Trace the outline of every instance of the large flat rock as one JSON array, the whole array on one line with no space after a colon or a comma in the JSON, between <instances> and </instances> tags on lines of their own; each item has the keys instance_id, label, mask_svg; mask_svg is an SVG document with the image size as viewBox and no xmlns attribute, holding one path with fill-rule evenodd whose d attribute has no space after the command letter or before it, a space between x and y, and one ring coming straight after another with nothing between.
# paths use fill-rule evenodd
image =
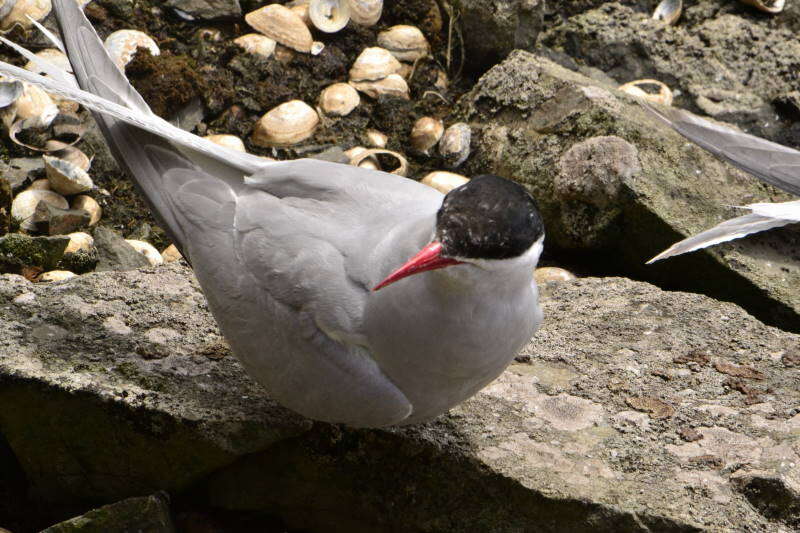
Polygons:
<instances>
[{"instance_id":1,"label":"large flat rock","mask_svg":"<svg viewBox=\"0 0 800 533\"><path fill-rule=\"evenodd\" d=\"M800 329L800 234L796 224L648 266L644 262L678 240L743 213L732 206L761 201L778 201L792 198L727 165L651 118L631 97L531 53L516 51L500 64L488 71L460 102L462 115L473 128L473 154L463 172L468 175L490 171L524 184L539 201L547 231L546 246L581 255L581 263L602 272L643 279L673 289L697 291L736 302L761 319L795 331Z\"/></svg>"},{"instance_id":2,"label":"large flat rock","mask_svg":"<svg viewBox=\"0 0 800 533\"><path fill-rule=\"evenodd\" d=\"M799 336L763 325L734 305L691 294L666 292L647 284L617 278L585 279L542 287L546 323L515 365L477 396L429 424L394 430L355 430L307 421L276 405L248 377L226 349L189 269L173 265L151 270L94 273L56 284L32 284L15 275L0 276L0 429L28 478L31 493L48 502L96 505L163 489L179 498L234 510L259 510L279 515L291 525L322 531L613 531L784 530L800 525L798 468L800 449Z\"/></svg>"}]
</instances>

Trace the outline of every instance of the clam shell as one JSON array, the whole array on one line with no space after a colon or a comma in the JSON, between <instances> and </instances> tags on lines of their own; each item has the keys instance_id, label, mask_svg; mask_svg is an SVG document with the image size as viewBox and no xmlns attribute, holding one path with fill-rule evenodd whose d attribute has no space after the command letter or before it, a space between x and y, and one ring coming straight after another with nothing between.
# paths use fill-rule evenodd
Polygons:
<instances>
[{"instance_id":1,"label":"clam shell","mask_svg":"<svg viewBox=\"0 0 800 533\"><path fill-rule=\"evenodd\" d=\"M92 189L94 185L87 172L78 166L68 161L54 157L45 155L43 157L46 174L52 190L66 196L78 194Z\"/></svg>"},{"instance_id":2,"label":"clam shell","mask_svg":"<svg viewBox=\"0 0 800 533\"><path fill-rule=\"evenodd\" d=\"M315 110L300 100L293 100L279 105L268 112L256 123L253 134L252 139L256 145L265 147L278 146L287 146L301 142L311 136L319 122L319 118Z\"/></svg>"},{"instance_id":3,"label":"clam shell","mask_svg":"<svg viewBox=\"0 0 800 533\"><path fill-rule=\"evenodd\" d=\"M429 45L427 40L419 28L408 25L397 25L379 33L377 37L377 42L379 46L384 48L394 55L397 59L402 61L413 62L425 56L429 53Z\"/></svg>"},{"instance_id":4,"label":"clam shell","mask_svg":"<svg viewBox=\"0 0 800 533\"><path fill-rule=\"evenodd\" d=\"M55 282L67 280L78 276L71 271L61 270L53 270L41 274L38 279L39 282Z\"/></svg>"},{"instance_id":5,"label":"clam shell","mask_svg":"<svg viewBox=\"0 0 800 533\"><path fill-rule=\"evenodd\" d=\"M131 60L139 48L146 48L152 55L156 56L160 54L160 49L154 40L149 35L137 30L125 29L113 32L105 40L104 45L110 56L117 66L122 70Z\"/></svg>"},{"instance_id":6,"label":"clam shell","mask_svg":"<svg viewBox=\"0 0 800 533\"><path fill-rule=\"evenodd\" d=\"M377 23L381 16L383 5L383 0L348 0L350 8L350 17L353 22L362 26L371 26Z\"/></svg>"},{"instance_id":7,"label":"clam shell","mask_svg":"<svg viewBox=\"0 0 800 533\"><path fill-rule=\"evenodd\" d=\"M326 115L339 116L345 116L352 112L360 103L360 98L356 89L346 83L336 83L327 87L320 93L319 102L319 107Z\"/></svg>"},{"instance_id":8,"label":"clam shell","mask_svg":"<svg viewBox=\"0 0 800 533\"><path fill-rule=\"evenodd\" d=\"M264 35L254 33L250 33L236 38L233 42L249 53L258 55L269 58L274 53L276 45L276 41Z\"/></svg>"},{"instance_id":9,"label":"clam shell","mask_svg":"<svg viewBox=\"0 0 800 533\"><path fill-rule=\"evenodd\" d=\"M324 49L324 44L314 41L308 28L298 14L282 5L278 4L271 4L246 14L245 19L250 26L270 38L283 45L303 53L318 54Z\"/></svg>"},{"instance_id":10,"label":"clam shell","mask_svg":"<svg viewBox=\"0 0 800 533\"><path fill-rule=\"evenodd\" d=\"M11 216L20 221L20 226L27 231L31 231L35 229L32 221L32 217L39 202L43 201L53 206L63 209L67 209L68 205L67 200L61 195L49 190L28 189L17 195L12 202L11 212Z\"/></svg>"},{"instance_id":11,"label":"clam shell","mask_svg":"<svg viewBox=\"0 0 800 533\"><path fill-rule=\"evenodd\" d=\"M385 148L388 142L388 136L384 133L374 129L368 129L365 134L366 139L368 144L373 147L378 148Z\"/></svg>"},{"instance_id":12,"label":"clam shell","mask_svg":"<svg viewBox=\"0 0 800 533\"><path fill-rule=\"evenodd\" d=\"M95 199L87 195L78 195L72 199L71 206L72 209L79 209L88 212L90 216L89 226L93 226L98 223L102 215L102 209Z\"/></svg>"},{"instance_id":13,"label":"clam shell","mask_svg":"<svg viewBox=\"0 0 800 533\"><path fill-rule=\"evenodd\" d=\"M94 241L92 236L84 232L75 232L68 235L70 240L64 252L65 253L74 253L80 251L88 252L94 247Z\"/></svg>"},{"instance_id":14,"label":"clam shell","mask_svg":"<svg viewBox=\"0 0 800 533\"><path fill-rule=\"evenodd\" d=\"M408 100L410 97L408 84L399 74L391 74L385 78L375 81L350 82L351 85L359 91L371 97L376 99L382 96L391 96Z\"/></svg>"},{"instance_id":15,"label":"clam shell","mask_svg":"<svg viewBox=\"0 0 800 533\"><path fill-rule=\"evenodd\" d=\"M410 142L413 149L423 154L428 154L430 149L434 147L442 137L444 130L443 122L439 119L431 117L422 117L415 122L410 135Z\"/></svg>"},{"instance_id":16,"label":"clam shell","mask_svg":"<svg viewBox=\"0 0 800 533\"><path fill-rule=\"evenodd\" d=\"M165 264L173 262L180 260L182 256L180 252L174 244L171 244L161 252L161 256Z\"/></svg>"},{"instance_id":17,"label":"clam shell","mask_svg":"<svg viewBox=\"0 0 800 533\"><path fill-rule=\"evenodd\" d=\"M370 156L358 159L358 164L352 162L363 153L368 150L366 147L361 146L357 146L343 152L348 159L348 164L349 164L363 168L367 168L373 170L380 170L380 166L378 162L374 157Z\"/></svg>"},{"instance_id":18,"label":"clam shell","mask_svg":"<svg viewBox=\"0 0 800 533\"><path fill-rule=\"evenodd\" d=\"M435 171L428 174L421 179L421 183L422 183L439 191L444 194L448 193L453 189L462 185L468 182L469 178L455 173L444 171Z\"/></svg>"},{"instance_id":19,"label":"clam shell","mask_svg":"<svg viewBox=\"0 0 800 533\"><path fill-rule=\"evenodd\" d=\"M24 89L23 83L18 81L8 81L4 79L0 83L0 108L5 108L11 105L22 96Z\"/></svg>"},{"instance_id":20,"label":"clam shell","mask_svg":"<svg viewBox=\"0 0 800 533\"><path fill-rule=\"evenodd\" d=\"M34 55L68 72L72 71L71 65L66 55L58 49L52 49L50 48L41 50ZM23 67L27 70L40 74L47 74L37 67L34 61L30 61Z\"/></svg>"},{"instance_id":21,"label":"clam shell","mask_svg":"<svg viewBox=\"0 0 800 533\"><path fill-rule=\"evenodd\" d=\"M308 15L312 24L318 29L327 33L334 33L339 31L347 25L350 19L350 15L349 0L310 0L308 10Z\"/></svg>"},{"instance_id":22,"label":"clam shell","mask_svg":"<svg viewBox=\"0 0 800 533\"><path fill-rule=\"evenodd\" d=\"M785 4L785 0L776 0L770 4L765 3L763 0L739 0L743 3L754 7L763 12L774 14L780 13L784 8Z\"/></svg>"},{"instance_id":23,"label":"clam shell","mask_svg":"<svg viewBox=\"0 0 800 533\"><path fill-rule=\"evenodd\" d=\"M549 282L561 282L576 279L575 275L567 270L557 267L543 267L539 268L536 268L534 272L534 278L537 284L543 284Z\"/></svg>"},{"instance_id":24,"label":"clam shell","mask_svg":"<svg viewBox=\"0 0 800 533\"><path fill-rule=\"evenodd\" d=\"M682 0L662 0L657 6L653 13L652 19L664 21L668 25L674 24L679 18L682 12Z\"/></svg>"},{"instance_id":25,"label":"clam shell","mask_svg":"<svg viewBox=\"0 0 800 533\"><path fill-rule=\"evenodd\" d=\"M398 167L390 172L390 173L402 176L406 176L408 172L408 163L405 157L401 153L383 149L376 148L374 149L367 149L360 151L349 160L353 166L362 166L361 163L366 160L380 154L392 155L398 162Z\"/></svg>"},{"instance_id":26,"label":"clam shell","mask_svg":"<svg viewBox=\"0 0 800 533\"><path fill-rule=\"evenodd\" d=\"M52 9L51 0L16 0L8 13L0 22L0 30L10 30L15 24L25 29L30 29L33 25L30 19L40 21L48 15ZM3 11L6 9L4 4Z\"/></svg>"},{"instance_id":27,"label":"clam shell","mask_svg":"<svg viewBox=\"0 0 800 533\"><path fill-rule=\"evenodd\" d=\"M214 134L203 137L206 139L220 146L233 150L241 152L246 152L245 146L242 140L235 135L225 134Z\"/></svg>"},{"instance_id":28,"label":"clam shell","mask_svg":"<svg viewBox=\"0 0 800 533\"><path fill-rule=\"evenodd\" d=\"M59 113L59 109L50 96L42 89L34 85L23 83L23 90L22 94L14 103L12 109L17 120L22 120L27 121L25 126L34 127L45 127L49 126Z\"/></svg>"},{"instance_id":29,"label":"clam shell","mask_svg":"<svg viewBox=\"0 0 800 533\"><path fill-rule=\"evenodd\" d=\"M16 0L0 0L0 21L7 17L16 3Z\"/></svg>"},{"instance_id":30,"label":"clam shell","mask_svg":"<svg viewBox=\"0 0 800 533\"><path fill-rule=\"evenodd\" d=\"M673 99L672 90L665 84L657 80L649 79L642 79L629 82L620 86L619 90L640 98L656 103L668 106L671 106ZM645 85L656 85L660 91L656 94L648 93L640 86Z\"/></svg>"},{"instance_id":31,"label":"clam shell","mask_svg":"<svg viewBox=\"0 0 800 533\"><path fill-rule=\"evenodd\" d=\"M379 47L368 47L362 51L352 66L349 72L349 79L351 82L372 81L380 80L398 72L401 68L400 62L386 49Z\"/></svg>"},{"instance_id":32,"label":"clam shell","mask_svg":"<svg viewBox=\"0 0 800 533\"><path fill-rule=\"evenodd\" d=\"M161 255L154 246L144 241L132 239L126 239L126 242L132 246L135 250L141 254L147 259L151 266L157 266L163 264L164 261Z\"/></svg>"},{"instance_id":33,"label":"clam shell","mask_svg":"<svg viewBox=\"0 0 800 533\"><path fill-rule=\"evenodd\" d=\"M286 6L292 11L298 15L307 26L309 26L312 24L309 15L309 0L295 0L286 4Z\"/></svg>"},{"instance_id":34,"label":"clam shell","mask_svg":"<svg viewBox=\"0 0 800 533\"><path fill-rule=\"evenodd\" d=\"M471 129L466 123L461 122L452 125L446 129L439 143L439 153L445 160L448 165L454 168L462 164L468 157L470 153Z\"/></svg>"},{"instance_id":35,"label":"clam shell","mask_svg":"<svg viewBox=\"0 0 800 533\"><path fill-rule=\"evenodd\" d=\"M91 163L91 159L82 151L73 145L66 144L60 141L51 139L45 143L45 150L52 156L69 162L85 171L89 170Z\"/></svg>"},{"instance_id":36,"label":"clam shell","mask_svg":"<svg viewBox=\"0 0 800 533\"><path fill-rule=\"evenodd\" d=\"M41 179L38 179L32 182L25 190L52 190L50 184L49 180L45 178Z\"/></svg>"}]
</instances>

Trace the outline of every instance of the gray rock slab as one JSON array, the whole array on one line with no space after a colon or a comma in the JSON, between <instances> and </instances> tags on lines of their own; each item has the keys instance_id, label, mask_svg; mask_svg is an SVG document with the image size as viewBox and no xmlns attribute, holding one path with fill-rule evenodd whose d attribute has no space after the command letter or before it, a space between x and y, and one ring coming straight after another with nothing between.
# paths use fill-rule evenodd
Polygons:
<instances>
[{"instance_id":1,"label":"gray rock slab","mask_svg":"<svg viewBox=\"0 0 800 533\"><path fill-rule=\"evenodd\" d=\"M517 50L507 60L488 71L460 102L461 115L473 128L473 153L461 172L467 175L492 172L524 184L539 202L547 230L546 247L583 254L582 261L600 272L616 273L657 283L668 288L697 291L739 303L762 320L793 330L800 329L800 236L797 224L646 266L646 261L678 240L743 213L732 206L762 201L778 201L794 199L723 163L654 120L635 103L633 98L560 66L550 60Z\"/></svg>"},{"instance_id":2,"label":"gray rock slab","mask_svg":"<svg viewBox=\"0 0 800 533\"><path fill-rule=\"evenodd\" d=\"M679 22L671 27L651 19L651 11L642 3L605 2L595 8L581 12L549 28L539 43L562 51L578 62L598 69L622 83L643 78L656 78L678 91L675 104L754 129L756 133L777 139L786 138L786 124L776 120L775 100L798 88L794 65L800 50L800 43L791 24L783 24L783 19L793 15L767 16L740 2L721 2L714 0L687 5ZM800 138L794 133L794 143Z\"/></svg>"},{"instance_id":3,"label":"gray rock slab","mask_svg":"<svg viewBox=\"0 0 800 533\"><path fill-rule=\"evenodd\" d=\"M94 232L94 246L97 251L98 259L96 268L98 271L115 270L130 270L150 265L147 259L115 232L109 228L102 226L98 226Z\"/></svg>"},{"instance_id":4,"label":"gray rock slab","mask_svg":"<svg viewBox=\"0 0 800 533\"><path fill-rule=\"evenodd\" d=\"M619 278L588 278L541 288L546 324L522 353L529 363L515 363L483 392L431 423L403 429L357 430L307 421L276 405L246 376L223 342L189 269L174 264L150 270L88 274L54 286L33 284L14 276L0 276L0 429L29 479L31 492L50 501L114 501L163 489L189 499L232 510L258 510L281 516L293 526L326 531L787 531L798 524L798 466L800 462L800 373L796 353L800 336L765 326L736 306L699 295L663 291L651 285ZM771 505L781 497L787 506Z\"/></svg>"},{"instance_id":5,"label":"gray rock slab","mask_svg":"<svg viewBox=\"0 0 800 533\"><path fill-rule=\"evenodd\" d=\"M82 515L47 528L40 533L104 533L108 532L165 533L171 533L175 531L170 515L168 499L163 493L150 496L131 498L95 509Z\"/></svg>"},{"instance_id":6,"label":"gray rock slab","mask_svg":"<svg viewBox=\"0 0 800 533\"><path fill-rule=\"evenodd\" d=\"M170 7L194 19L210 20L222 18L229 18L240 17L242 14L242 10L238 0L166 0L165 4Z\"/></svg>"}]
</instances>

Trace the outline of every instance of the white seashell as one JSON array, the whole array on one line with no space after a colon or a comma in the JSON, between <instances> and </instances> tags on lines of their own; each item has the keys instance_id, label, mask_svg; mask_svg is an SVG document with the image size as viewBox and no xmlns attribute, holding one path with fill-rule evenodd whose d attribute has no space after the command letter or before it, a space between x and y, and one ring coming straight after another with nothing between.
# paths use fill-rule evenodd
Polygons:
<instances>
[{"instance_id":1,"label":"white seashell","mask_svg":"<svg viewBox=\"0 0 800 533\"><path fill-rule=\"evenodd\" d=\"M368 144L373 147L378 148L385 148L388 142L388 136L380 131L373 129L368 129L366 132L367 145Z\"/></svg>"},{"instance_id":2,"label":"white seashell","mask_svg":"<svg viewBox=\"0 0 800 533\"><path fill-rule=\"evenodd\" d=\"M34 85L23 83L23 90L22 94L14 103L11 108L17 120L29 121L29 127L45 127L49 126L58 114L59 110L57 106L49 95L42 89Z\"/></svg>"},{"instance_id":3,"label":"white seashell","mask_svg":"<svg viewBox=\"0 0 800 533\"><path fill-rule=\"evenodd\" d=\"M422 117L415 122L410 135L410 139L411 147L416 151L427 155L430 149L434 147L442 137L444 130L443 122L439 119L431 117Z\"/></svg>"},{"instance_id":4,"label":"white seashell","mask_svg":"<svg viewBox=\"0 0 800 533\"><path fill-rule=\"evenodd\" d=\"M0 0L0 21L7 17L15 5L17 0Z\"/></svg>"},{"instance_id":5,"label":"white seashell","mask_svg":"<svg viewBox=\"0 0 800 533\"><path fill-rule=\"evenodd\" d=\"M397 74L404 78L407 82L411 77L414 72L414 66L410 64L405 63L401 63L401 67L398 71Z\"/></svg>"},{"instance_id":6,"label":"white seashell","mask_svg":"<svg viewBox=\"0 0 800 533\"><path fill-rule=\"evenodd\" d=\"M34 213L39 202L43 201L55 207L63 209L67 209L69 206L66 199L62 196L52 191L36 189L28 189L17 195L12 202L11 212L11 216L20 221L20 228L30 231L36 229L31 218Z\"/></svg>"},{"instance_id":7,"label":"white seashell","mask_svg":"<svg viewBox=\"0 0 800 533\"><path fill-rule=\"evenodd\" d=\"M445 160L448 165L454 168L462 164L468 157L470 153L471 129L466 123L461 122L454 124L446 129L439 143L439 153Z\"/></svg>"},{"instance_id":8,"label":"white seashell","mask_svg":"<svg viewBox=\"0 0 800 533\"><path fill-rule=\"evenodd\" d=\"M402 176L406 176L408 172L408 163L405 157L401 153L383 149L367 149L358 151L355 155L350 158L350 164L357 166L364 167L363 162L377 155L383 154L390 155L398 161L398 166L396 169L389 171L390 173ZM377 159L375 163L377 167Z\"/></svg>"},{"instance_id":9,"label":"white seashell","mask_svg":"<svg viewBox=\"0 0 800 533\"><path fill-rule=\"evenodd\" d=\"M98 223L102 215L102 209L95 199L87 195L78 195L72 199L71 208L74 209L78 209L86 211L90 216L89 226L93 226Z\"/></svg>"},{"instance_id":10,"label":"white seashell","mask_svg":"<svg viewBox=\"0 0 800 533\"><path fill-rule=\"evenodd\" d=\"M421 183L433 188L445 194L449 193L453 189L462 185L468 182L469 178L455 173L444 171L435 171L428 174L422 178Z\"/></svg>"},{"instance_id":11,"label":"white seashell","mask_svg":"<svg viewBox=\"0 0 800 533\"><path fill-rule=\"evenodd\" d=\"M67 280L78 276L71 271L61 270L53 270L41 274L38 279L39 282L55 282Z\"/></svg>"},{"instance_id":12,"label":"white seashell","mask_svg":"<svg viewBox=\"0 0 800 533\"><path fill-rule=\"evenodd\" d=\"M350 7L350 17L353 22L359 25L366 26L371 26L377 23L382 13L383 4L383 0L348 0Z\"/></svg>"},{"instance_id":13,"label":"white seashell","mask_svg":"<svg viewBox=\"0 0 800 533\"><path fill-rule=\"evenodd\" d=\"M124 71L125 67L131 60L139 48L145 48L154 56L160 55L160 49L154 40L146 34L137 30L127 29L115 31L106 38L104 45L110 56L117 66Z\"/></svg>"},{"instance_id":14,"label":"white seashell","mask_svg":"<svg viewBox=\"0 0 800 533\"><path fill-rule=\"evenodd\" d=\"M349 72L349 79L351 82L374 81L383 79L390 75L398 72L401 68L400 62L386 49L379 47L368 47L362 51L355 61Z\"/></svg>"},{"instance_id":15,"label":"white seashell","mask_svg":"<svg viewBox=\"0 0 800 533\"><path fill-rule=\"evenodd\" d=\"M88 252L93 248L94 244L93 237L87 233L83 232L76 232L68 234L70 240L64 252L65 253L74 253L80 251Z\"/></svg>"},{"instance_id":16,"label":"white seashell","mask_svg":"<svg viewBox=\"0 0 800 533\"><path fill-rule=\"evenodd\" d=\"M233 42L249 53L263 56L268 58L274 53L276 45L276 41L264 35L254 33L250 33L236 38Z\"/></svg>"},{"instance_id":17,"label":"white seashell","mask_svg":"<svg viewBox=\"0 0 800 533\"><path fill-rule=\"evenodd\" d=\"M161 252L161 256L165 264L177 261L181 259L182 255L174 244L171 244Z\"/></svg>"},{"instance_id":18,"label":"white seashell","mask_svg":"<svg viewBox=\"0 0 800 533\"><path fill-rule=\"evenodd\" d=\"M87 172L78 166L68 161L54 157L45 155L43 157L47 178L50 183L51 189L58 193L66 196L78 194L92 189L94 185Z\"/></svg>"},{"instance_id":19,"label":"white seashell","mask_svg":"<svg viewBox=\"0 0 800 533\"><path fill-rule=\"evenodd\" d=\"M629 82L620 86L618 89L634 96L656 103L668 106L671 106L673 99L673 94L669 87L665 84L657 80L649 79L642 79ZM647 93L642 87L647 85L655 86L659 88L658 94Z\"/></svg>"},{"instance_id":20,"label":"white seashell","mask_svg":"<svg viewBox=\"0 0 800 533\"><path fill-rule=\"evenodd\" d=\"M385 96L390 96L405 99L410 99L408 84L399 74L391 74L385 78L375 81L351 82L349 83L359 91L375 99Z\"/></svg>"},{"instance_id":21,"label":"white seashell","mask_svg":"<svg viewBox=\"0 0 800 533\"><path fill-rule=\"evenodd\" d=\"M287 3L286 6L300 17L306 26L310 26L312 23L309 14L309 0L294 0L294 1Z\"/></svg>"},{"instance_id":22,"label":"white seashell","mask_svg":"<svg viewBox=\"0 0 800 533\"><path fill-rule=\"evenodd\" d=\"M402 61L413 62L428 55L430 47L427 40L419 28L408 25L397 25L379 33L377 37L377 44L387 50L398 59Z\"/></svg>"},{"instance_id":23,"label":"white seashell","mask_svg":"<svg viewBox=\"0 0 800 533\"><path fill-rule=\"evenodd\" d=\"M345 156L349 158L349 164L363 168L367 168L373 170L380 170L380 166L376 158L369 155L363 158L358 157L369 149L362 146L357 146L343 152ZM353 161L358 161L357 163Z\"/></svg>"},{"instance_id":24,"label":"white seashell","mask_svg":"<svg viewBox=\"0 0 800 533\"><path fill-rule=\"evenodd\" d=\"M763 12L774 14L780 13L784 8L785 4L785 0L775 0L772 2L765 2L762 0L740 0L741 2L755 7L759 10Z\"/></svg>"},{"instance_id":25,"label":"white seashell","mask_svg":"<svg viewBox=\"0 0 800 533\"><path fill-rule=\"evenodd\" d=\"M41 178L43 179L38 179L32 182L30 186L27 187L26 190L52 190L50 184L49 180L45 178Z\"/></svg>"},{"instance_id":26,"label":"white seashell","mask_svg":"<svg viewBox=\"0 0 800 533\"><path fill-rule=\"evenodd\" d=\"M300 100L294 100L284 103L274 108L261 117L255 126L252 138L253 142L259 146L267 147L276 146L286 146L298 143L311 136L319 122L319 118L315 110Z\"/></svg>"},{"instance_id":27,"label":"white seashell","mask_svg":"<svg viewBox=\"0 0 800 533\"><path fill-rule=\"evenodd\" d=\"M549 282L561 282L576 279L576 275L564 269L557 267L541 267L534 270L534 278L537 284L543 284Z\"/></svg>"},{"instance_id":28,"label":"white seashell","mask_svg":"<svg viewBox=\"0 0 800 533\"><path fill-rule=\"evenodd\" d=\"M132 246L135 250L141 254L147 259L151 266L157 266L163 264L164 261L160 253L151 244L144 241L132 239L126 239L126 242Z\"/></svg>"},{"instance_id":29,"label":"white seashell","mask_svg":"<svg viewBox=\"0 0 800 533\"><path fill-rule=\"evenodd\" d=\"M668 25L674 24L679 18L682 12L682 0L662 0L657 6L652 16L652 19L664 21Z\"/></svg>"},{"instance_id":30,"label":"white seashell","mask_svg":"<svg viewBox=\"0 0 800 533\"><path fill-rule=\"evenodd\" d=\"M36 53L35 56L52 64L68 72L72 72L72 67L67 57L64 53L57 49L47 48ZM35 61L30 61L23 67L27 70L36 73L45 75L46 73L38 68L34 62Z\"/></svg>"},{"instance_id":31,"label":"white seashell","mask_svg":"<svg viewBox=\"0 0 800 533\"><path fill-rule=\"evenodd\" d=\"M310 0L308 10L308 15L312 24L318 29L327 33L334 33L339 31L347 25L350 19L350 15L349 0Z\"/></svg>"},{"instance_id":32,"label":"white seashell","mask_svg":"<svg viewBox=\"0 0 800 533\"><path fill-rule=\"evenodd\" d=\"M263 34L281 44L300 52L317 55L325 48L323 43L314 41L308 28L303 22L299 15L282 5L278 4L271 4L249 13L245 17L246 22L252 27Z\"/></svg>"},{"instance_id":33,"label":"white seashell","mask_svg":"<svg viewBox=\"0 0 800 533\"><path fill-rule=\"evenodd\" d=\"M77 166L85 171L89 170L91 163L91 159L82 151L76 147L63 142L51 139L45 143L45 149L52 156L69 162Z\"/></svg>"},{"instance_id":34,"label":"white seashell","mask_svg":"<svg viewBox=\"0 0 800 533\"><path fill-rule=\"evenodd\" d=\"M45 18L50 12L52 8L51 0L16 0L8 13L0 22L0 30L10 30L14 25L18 25L24 29L28 29L33 26L32 19L38 22ZM7 10L4 4L3 11ZM10 1L6 0L6 4Z\"/></svg>"},{"instance_id":35,"label":"white seashell","mask_svg":"<svg viewBox=\"0 0 800 533\"><path fill-rule=\"evenodd\" d=\"M345 116L352 112L360 103L360 98L356 89L346 83L336 83L327 87L320 93L319 102L319 107L326 115L339 116Z\"/></svg>"},{"instance_id":36,"label":"white seashell","mask_svg":"<svg viewBox=\"0 0 800 533\"><path fill-rule=\"evenodd\" d=\"M245 146L242 140L235 135L225 134L213 134L203 137L206 139L220 146L241 152L246 152Z\"/></svg>"}]
</instances>

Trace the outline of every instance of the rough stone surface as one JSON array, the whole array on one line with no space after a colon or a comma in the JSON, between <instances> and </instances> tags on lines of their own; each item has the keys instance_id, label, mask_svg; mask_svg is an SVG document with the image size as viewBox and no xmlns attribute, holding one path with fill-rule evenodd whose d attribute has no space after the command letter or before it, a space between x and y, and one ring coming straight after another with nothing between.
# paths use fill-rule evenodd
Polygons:
<instances>
[{"instance_id":1,"label":"rough stone surface","mask_svg":"<svg viewBox=\"0 0 800 533\"><path fill-rule=\"evenodd\" d=\"M658 283L664 287L697 291L738 302L761 319L797 331L800 327L800 232L794 225L647 266L645 262L674 242L741 213L732 206L761 201L780 201L792 198L723 163L654 120L628 96L537 55L517 50L507 60L488 71L461 101L462 117L469 122L473 132L473 154L463 170L466 175L490 172L517 180L528 188L539 203L546 226L548 248L580 254L599 272L611 272Z\"/></svg>"},{"instance_id":2,"label":"rough stone surface","mask_svg":"<svg viewBox=\"0 0 800 533\"><path fill-rule=\"evenodd\" d=\"M50 270L54 268L64 255L64 251L69 241L69 236L32 236L16 233L0 236L0 273L22 273L25 268L36 268L44 270Z\"/></svg>"},{"instance_id":3,"label":"rough stone surface","mask_svg":"<svg viewBox=\"0 0 800 533\"><path fill-rule=\"evenodd\" d=\"M776 121L776 101L797 88L800 51L800 44L791 23L783 23L784 16L768 16L741 2L711 1L685 4L684 12L677 25L667 26L651 19L652 5L640 2L593 2L596 8L577 11L572 5L573 15L559 24L550 25L539 43L563 52L578 63L598 69L621 83L644 78L657 78L677 92L674 104L751 128L759 135L785 140L800 141L800 130L789 135L785 121Z\"/></svg>"},{"instance_id":4,"label":"rough stone surface","mask_svg":"<svg viewBox=\"0 0 800 533\"><path fill-rule=\"evenodd\" d=\"M457 3L464 44L466 61L464 68L473 73L481 73L504 58L514 49L532 50L536 44L537 38L543 26L544 0L461 0Z\"/></svg>"},{"instance_id":5,"label":"rough stone surface","mask_svg":"<svg viewBox=\"0 0 800 533\"><path fill-rule=\"evenodd\" d=\"M193 18L207 20L222 18L227 18L240 17L242 14L242 10L238 0L166 0L165 5L181 12Z\"/></svg>"},{"instance_id":6,"label":"rough stone surface","mask_svg":"<svg viewBox=\"0 0 800 533\"><path fill-rule=\"evenodd\" d=\"M106 227L100 226L94 230L94 244L97 251L98 262L97 260L96 270L100 271L115 270L131 270L145 266L149 266L149 261L114 231Z\"/></svg>"},{"instance_id":7,"label":"rough stone surface","mask_svg":"<svg viewBox=\"0 0 800 533\"><path fill-rule=\"evenodd\" d=\"M170 515L167 497L161 493L152 496L131 498L93 510L85 514L47 528L41 533L105 533L112 532L127 533L172 533L174 529Z\"/></svg>"},{"instance_id":8,"label":"rough stone surface","mask_svg":"<svg viewBox=\"0 0 800 533\"><path fill-rule=\"evenodd\" d=\"M89 213L83 210L73 209L64 209L51 205L41 200L37 205L32 220L37 232L52 235L60 235L72 233L88 226L90 219Z\"/></svg>"},{"instance_id":9,"label":"rough stone surface","mask_svg":"<svg viewBox=\"0 0 800 533\"><path fill-rule=\"evenodd\" d=\"M178 497L232 510L269 512L284 518L291 526L326 531L675 531L718 530L785 531L797 524L800 429L798 368L785 366L784 356L796 350L800 336L762 325L736 306L697 295L662 291L650 285L617 278L585 279L542 286L545 325L523 352L531 362L514 364L482 393L429 424L394 430L356 430L309 422L276 405L245 375L222 341L189 270L174 264L150 270L88 274L55 286L31 284L12 276L0 277L0 431L27 476L31 493L52 502L110 502L163 489ZM785 504L777 509L767 491L780 496Z\"/></svg>"}]
</instances>

